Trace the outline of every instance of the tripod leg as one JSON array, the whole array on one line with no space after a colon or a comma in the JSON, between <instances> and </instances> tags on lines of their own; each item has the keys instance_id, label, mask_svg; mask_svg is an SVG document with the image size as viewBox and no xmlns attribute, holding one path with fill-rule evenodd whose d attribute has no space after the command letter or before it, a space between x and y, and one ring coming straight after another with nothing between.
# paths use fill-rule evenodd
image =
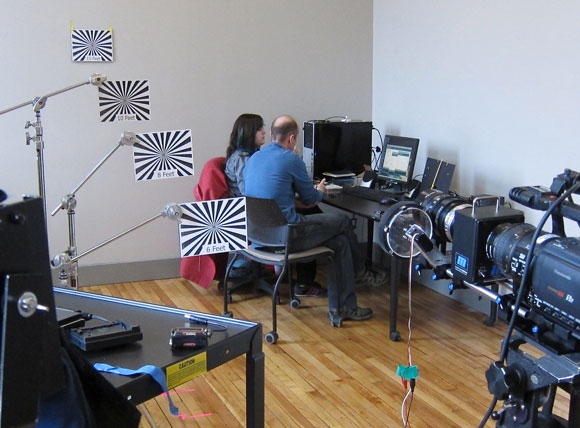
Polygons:
<instances>
[{"instance_id":1,"label":"tripod leg","mask_svg":"<svg viewBox=\"0 0 580 428\"><path fill-rule=\"evenodd\" d=\"M541 413L544 415L551 415L552 413L557 390L557 384L553 384L549 386L549 391L548 396L544 405L543 405Z\"/></svg>"},{"instance_id":2,"label":"tripod leg","mask_svg":"<svg viewBox=\"0 0 580 428\"><path fill-rule=\"evenodd\" d=\"M580 386L576 385L572 385L570 389L570 403L569 407L568 428L580 426Z\"/></svg>"}]
</instances>

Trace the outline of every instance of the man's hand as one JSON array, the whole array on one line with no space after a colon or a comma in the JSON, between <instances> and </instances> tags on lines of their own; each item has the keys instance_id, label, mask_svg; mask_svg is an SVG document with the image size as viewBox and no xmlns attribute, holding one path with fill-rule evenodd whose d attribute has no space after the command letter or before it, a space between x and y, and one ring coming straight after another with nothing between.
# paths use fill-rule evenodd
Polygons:
<instances>
[{"instance_id":1,"label":"man's hand","mask_svg":"<svg viewBox=\"0 0 580 428\"><path fill-rule=\"evenodd\" d=\"M315 189L320 191L325 192L326 190L326 179L322 179L315 187Z\"/></svg>"}]
</instances>

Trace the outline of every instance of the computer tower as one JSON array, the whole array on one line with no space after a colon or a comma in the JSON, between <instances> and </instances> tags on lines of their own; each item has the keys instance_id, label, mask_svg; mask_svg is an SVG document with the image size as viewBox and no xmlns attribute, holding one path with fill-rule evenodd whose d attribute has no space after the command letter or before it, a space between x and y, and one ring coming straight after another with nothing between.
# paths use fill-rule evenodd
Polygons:
<instances>
[{"instance_id":1,"label":"computer tower","mask_svg":"<svg viewBox=\"0 0 580 428\"><path fill-rule=\"evenodd\" d=\"M303 158L310 176L314 179L324 179L324 172L349 171L357 175L364 171L364 165L371 165L372 139L372 122L366 121L340 122L319 120L305 122L303 127L304 141Z\"/></svg>"}]
</instances>

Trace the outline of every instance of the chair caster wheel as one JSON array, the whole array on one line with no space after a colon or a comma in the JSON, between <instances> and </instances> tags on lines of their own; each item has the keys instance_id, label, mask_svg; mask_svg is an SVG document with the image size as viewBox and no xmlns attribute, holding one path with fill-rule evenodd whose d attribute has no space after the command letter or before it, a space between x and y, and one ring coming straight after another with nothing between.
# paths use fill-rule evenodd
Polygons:
<instances>
[{"instance_id":1,"label":"chair caster wheel","mask_svg":"<svg viewBox=\"0 0 580 428\"><path fill-rule=\"evenodd\" d=\"M390 340L396 342L401 341L401 336L399 332L397 331L391 331L389 335Z\"/></svg>"},{"instance_id":2,"label":"chair caster wheel","mask_svg":"<svg viewBox=\"0 0 580 428\"><path fill-rule=\"evenodd\" d=\"M270 344L274 344L276 343L278 338L278 334L276 332L272 331L264 335L266 343Z\"/></svg>"},{"instance_id":3,"label":"chair caster wheel","mask_svg":"<svg viewBox=\"0 0 580 428\"><path fill-rule=\"evenodd\" d=\"M222 316L225 317L229 318L233 318L233 313L230 311L226 311L222 313Z\"/></svg>"},{"instance_id":4,"label":"chair caster wheel","mask_svg":"<svg viewBox=\"0 0 580 428\"><path fill-rule=\"evenodd\" d=\"M335 314L331 314L330 316L331 326L340 328L342 325L343 320L342 316Z\"/></svg>"},{"instance_id":5,"label":"chair caster wheel","mask_svg":"<svg viewBox=\"0 0 580 428\"><path fill-rule=\"evenodd\" d=\"M299 299L295 298L291 300L290 304L291 308L296 309L300 308L301 302Z\"/></svg>"}]
</instances>

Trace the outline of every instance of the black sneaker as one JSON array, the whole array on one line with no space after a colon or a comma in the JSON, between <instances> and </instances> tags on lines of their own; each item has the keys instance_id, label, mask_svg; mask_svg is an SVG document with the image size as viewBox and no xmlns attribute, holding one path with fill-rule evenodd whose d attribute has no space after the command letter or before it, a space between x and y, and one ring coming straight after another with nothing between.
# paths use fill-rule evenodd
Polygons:
<instances>
[{"instance_id":1,"label":"black sneaker","mask_svg":"<svg viewBox=\"0 0 580 428\"><path fill-rule=\"evenodd\" d=\"M345 320L362 321L370 319L373 315L373 311L369 308L365 308L357 306L358 307L346 310L343 310L341 313L342 319Z\"/></svg>"},{"instance_id":2,"label":"black sneaker","mask_svg":"<svg viewBox=\"0 0 580 428\"><path fill-rule=\"evenodd\" d=\"M316 283L309 285L296 285L294 288L294 293L295 297L308 297L327 298L328 294L327 290Z\"/></svg>"},{"instance_id":3,"label":"black sneaker","mask_svg":"<svg viewBox=\"0 0 580 428\"><path fill-rule=\"evenodd\" d=\"M360 286L379 287L386 283L387 279L387 275L386 272L369 270L366 270L362 275L355 279L355 285Z\"/></svg>"}]
</instances>

